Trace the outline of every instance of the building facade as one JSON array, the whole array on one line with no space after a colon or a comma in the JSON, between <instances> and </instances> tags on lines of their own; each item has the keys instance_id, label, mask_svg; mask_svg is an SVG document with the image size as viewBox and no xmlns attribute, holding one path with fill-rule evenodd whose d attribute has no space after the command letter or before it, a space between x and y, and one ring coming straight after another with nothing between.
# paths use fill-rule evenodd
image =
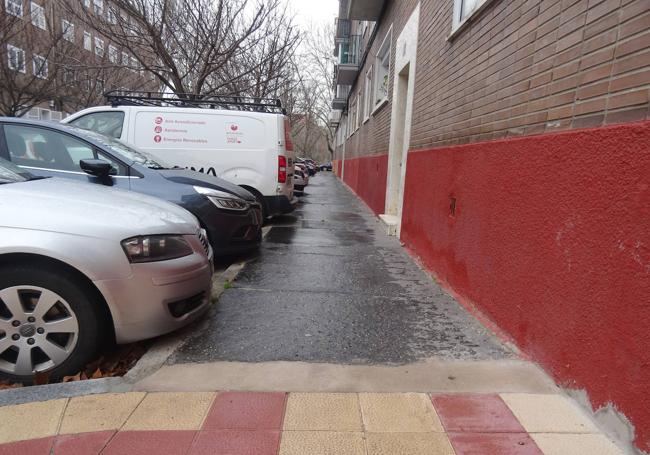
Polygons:
<instances>
[{"instance_id":1,"label":"building facade","mask_svg":"<svg viewBox=\"0 0 650 455\"><path fill-rule=\"evenodd\" d=\"M650 336L646 333L650 309L650 6L649 0L341 0L334 52L339 60L335 72L336 95L330 124L336 129L335 172L386 224L388 231L398 235L406 247L477 316L543 366L561 385L586 391L594 410L610 404L634 424L636 447L650 451Z\"/></svg>"},{"instance_id":2,"label":"building facade","mask_svg":"<svg viewBox=\"0 0 650 455\"><path fill-rule=\"evenodd\" d=\"M59 120L66 114L86 107L104 103L103 92L113 89L134 90L157 90L159 85L141 70L141 56L134 56L122 49L91 26L92 23L115 24L125 19L123 13L104 0L84 0L80 1L56 0L4 0L0 18L2 29L0 33L0 70L3 80L0 84L0 97L4 113L8 114L13 106L17 111L13 114L46 120Z\"/></svg>"}]
</instances>

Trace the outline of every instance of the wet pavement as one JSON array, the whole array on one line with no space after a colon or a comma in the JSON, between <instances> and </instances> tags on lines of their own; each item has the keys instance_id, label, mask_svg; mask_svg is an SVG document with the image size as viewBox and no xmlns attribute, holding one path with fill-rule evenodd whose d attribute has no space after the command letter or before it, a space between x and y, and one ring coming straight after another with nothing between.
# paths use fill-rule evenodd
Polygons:
<instances>
[{"instance_id":1,"label":"wet pavement","mask_svg":"<svg viewBox=\"0 0 650 455\"><path fill-rule=\"evenodd\" d=\"M312 178L299 207L292 215L275 220L258 256L247 265L231 288L225 291L207 316L207 328L188 340L170 359L170 363L229 361L256 362L281 360L349 364L403 364L431 358L473 360L513 358L514 354L493 337L413 262L396 239L385 235L376 217L330 173L322 173Z\"/></svg>"}]
</instances>

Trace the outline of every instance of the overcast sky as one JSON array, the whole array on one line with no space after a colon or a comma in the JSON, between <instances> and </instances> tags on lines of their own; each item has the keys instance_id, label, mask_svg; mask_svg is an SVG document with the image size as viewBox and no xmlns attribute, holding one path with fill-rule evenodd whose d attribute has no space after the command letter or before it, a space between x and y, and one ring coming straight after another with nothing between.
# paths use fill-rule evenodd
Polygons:
<instances>
[{"instance_id":1,"label":"overcast sky","mask_svg":"<svg viewBox=\"0 0 650 455\"><path fill-rule=\"evenodd\" d=\"M289 0L290 7L296 14L297 21L302 27L315 23L333 22L338 13L338 0Z\"/></svg>"}]
</instances>

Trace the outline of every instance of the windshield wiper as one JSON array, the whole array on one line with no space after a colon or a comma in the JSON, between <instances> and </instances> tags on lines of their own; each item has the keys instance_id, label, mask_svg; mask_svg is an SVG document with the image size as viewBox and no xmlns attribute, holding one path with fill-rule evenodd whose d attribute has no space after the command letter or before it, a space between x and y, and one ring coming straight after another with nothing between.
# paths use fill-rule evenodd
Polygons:
<instances>
[{"instance_id":1,"label":"windshield wiper","mask_svg":"<svg viewBox=\"0 0 650 455\"><path fill-rule=\"evenodd\" d=\"M51 178L50 176L31 176L27 178L27 181L31 181L40 180L44 179Z\"/></svg>"}]
</instances>

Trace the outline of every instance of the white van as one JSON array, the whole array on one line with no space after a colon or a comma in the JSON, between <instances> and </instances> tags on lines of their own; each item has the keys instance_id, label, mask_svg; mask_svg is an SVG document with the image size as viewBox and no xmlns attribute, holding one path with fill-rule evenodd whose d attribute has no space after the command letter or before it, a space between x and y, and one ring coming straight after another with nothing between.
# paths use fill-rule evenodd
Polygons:
<instances>
[{"instance_id":1,"label":"white van","mask_svg":"<svg viewBox=\"0 0 650 455\"><path fill-rule=\"evenodd\" d=\"M261 203L265 217L291 212L294 208L297 200L294 196L293 182L294 154L290 136L289 122L278 100L250 100L228 97L211 97L192 102L186 100L172 99L167 95L145 92L113 92L106 94L110 106L87 108L66 118L63 122L111 136L149 152L166 163L220 177L243 187L255 195Z\"/></svg>"}]
</instances>

